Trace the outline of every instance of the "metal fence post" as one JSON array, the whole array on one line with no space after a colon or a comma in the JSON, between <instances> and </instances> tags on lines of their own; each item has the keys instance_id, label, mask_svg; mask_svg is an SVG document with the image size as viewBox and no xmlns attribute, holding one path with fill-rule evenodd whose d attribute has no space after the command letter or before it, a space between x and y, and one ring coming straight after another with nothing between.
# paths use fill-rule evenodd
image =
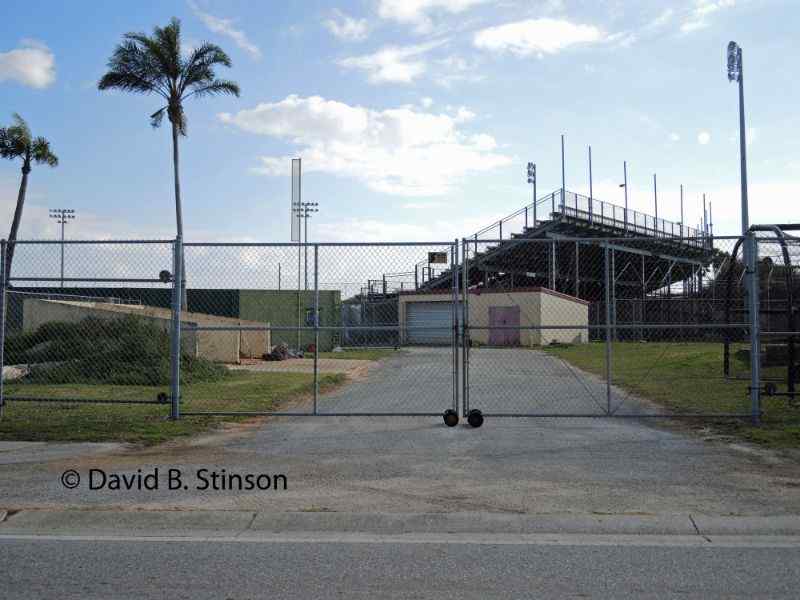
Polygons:
<instances>
[{"instance_id":1,"label":"metal fence post","mask_svg":"<svg viewBox=\"0 0 800 600\"><path fill-rule=\"evenodd\" d=\"M452 291L453 300L452 311L452 323L453 321L452 334L453 370L453 402L452 409L458 414L458 406L459 394L458 390L459 380L458 355L459 324L458 303L459 298L458 273L457 269L458 261L458 240L456 239L451 248L451 269L453 274Z\"/></svg>"},{"instance_id":2,"label":"metal fence post","mask_svg":"<svg viewBox=\"0 0 800 600\"><path fill-rule=\"evenodd\" d=\"M172 322L170 356L171 364L171 398L170 419L175 420L180 419L180 388L181 354L181 321L182 299L183 261L183 245L180 235L175 241L173 247L173 277Z\"/></svg>"},{"instance_id":3,"label":"metal fence post","mask_svg":"<svg viewBox=\"0 0 800 600\"><path fill-rule=\"evenodd\" d=\"M611 414L611 374L612 370L611 365L612 356L611 341L611 296L610 291L611 279L613 275L610 268L611 265L609 257L609 242L604 242L604 261L605 283L605 319L606 323L605 332L606 393L607 405L607 414Z\"/></svg>"},{"instance_id":4,"label":"metal fence post","mask_svg":"<svg viewBox=\"0 0 800 600\"><path fill-rule=\"evenodd\" d=\"M462 303L462 412L462 416L466 416L469 411L469 349L470 341L469 318L469 276L468 241L465 239L462 240L462 286L461 286L463 298ZM475 245L477 255L477 241Z\"/></svg>"},{"instance_id":5,"label":"metal fence post","mask_svg":"<svg viewBox=\"0 0 800 600\"><path fill-rule=\"evenodd\" d=\"M753 424L758 425L760 421L761 413L760 389L761 381L760 368L761 364L760 347L760 323L759 290L760 284L758 274L758 242L754 232L749 232L745 241L747 252L746 258L748 279L748 307L750 331L750 346L751 378L750 389L751 411Z\"/></svg>"},{"instance_id":6,"label":"metal fence post","mask_svg":"<svg viewBox=\"0 0 800 600\"><path fill-rule=\"evenodd\" d=\"M5 403L3 378L2 373L5 360L4 354L6 323L6 292L7 284L6 269L7 241L4 239L0 241L0 420L3 416Z\"/></svg>"},{"instance_id":7,"label":"metal fence post","mask_svg":"<svg viewBox=\"0 0 800 600\"><path fill-rule=\"evenodd\" d=\"M318 244L314 244L314 337L315 335L314 371L313 415L317 415L318 410L319 382L319 367L318 363L320 350L319 343L319 333L320 329L319 316L319 261L318 252L319 248ZM385 278L384 276L384 295L385 293Z\"/></svg>"}]
</instances>

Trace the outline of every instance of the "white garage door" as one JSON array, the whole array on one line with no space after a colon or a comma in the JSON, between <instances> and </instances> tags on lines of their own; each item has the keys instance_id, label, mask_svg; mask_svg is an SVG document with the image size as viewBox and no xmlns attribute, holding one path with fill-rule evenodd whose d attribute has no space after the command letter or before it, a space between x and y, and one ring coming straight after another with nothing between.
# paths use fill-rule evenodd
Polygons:
<instances>
[{"instance_id":1,"label":"white garage door","mask_svg":"<svg viewBox=\"0 0 800 600\"><path fill-rule=\"evenodd\" d=\"M411 344L438 345L448 345L452 343L453 307L452 302L443 302L410 302L406 306L407 343ZM459 303L458 309L460 314L462 304Z\"/></svg>"}]
</instances>

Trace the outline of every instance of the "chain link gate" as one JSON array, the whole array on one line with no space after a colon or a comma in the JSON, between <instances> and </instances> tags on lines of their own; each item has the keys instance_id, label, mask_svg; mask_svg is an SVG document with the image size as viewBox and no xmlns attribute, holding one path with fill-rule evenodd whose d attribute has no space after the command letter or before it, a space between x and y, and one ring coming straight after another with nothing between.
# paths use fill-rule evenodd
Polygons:
<instances>
[{"instance_id":1,"label":"chain link gate","mask_svg":"<svg viewBox=\"0 0 800 600\"><path fill-rule=\"evenodd\" d=\"M230 368L243 380L243 393L232 390L211 399L201 387L185 388L180 394L182 416L222 415L247 416L444 416L447 421L458 415L458 363L456 337L457 243L395 243L244 244L228 243L185 243L184 252L187 273L194 273L195 286L209 284L238 291L238 323L222 324L182 318L181 335L199 339L214 335L242 348L242 361ZM293 390L305 374L314 377L301 398L288 402L258 388L260 380ZM213 311L215 296L212 292L196 310L203 315ZM287 360L263 360L264 356L279 358L271 348L284 348L292 357ZM431 299L421 292L429 288L437 288Z\"/></svg>"},{"instance_id":2,"label":"chain link gate","mask_svg":"<svg viewBox=\"0 0 800 600\"><path fill-rule=\"evenodd\" d=\"M759 371L758 279L756 271L729 257L739 241L748 249L744 258L758 265L755 237L742 238L688 239L665 235L661 238L585 238L552 234L546 237L488 240L462 239L462 412L471 424L479 427L485 417L645 417L760 418ZM747 368L751 384L747 394L722 371L722 355L734 343ZM704 382L716 377L724 401L703 401ZM672 392L683 395L694 386L698 400L689 404L671 401ZM754 294L747 293L747 286L726 290L732 276L753 282ZM737 304L735 319L726 318L719 299ZM686 369L675 369L682 361L688 365Z\"/></svg>"},{"instance_id":3,"label":"chain link gate","mask_svg":"<svg viewBox=\"0 0 800 600\"><path fill-rule=\"evenodd\" d=\"M452 427L462 415L474 426L486 416L589 417L761 417L762 390L771 404L782 397L795 401L796 317L793 256L800 255L796 239L778 238L768 231L742 238L714 238L714 242L681 239L548 237L432 243L207 244L176 241L82 242L17 242L13 277L0 268L0 358L4 367L0 388L0 416L12 404L15 411L71 409L99 404L155 405L174 418L203 415L443 416ZM669 389L704 388L705 378L718 376L724 361L724 381L739 400L725 403L699 402L691 406L673 404ZM788 371L777 374L770 354L777 345L789 352ZM305 356L282 361L264 360L281 347ZM66 249L67 276L59 276L59 249ZM788 265L777 271L770 264L788 255ZM694 368L713 355L703 376ZM671 381L681 360L687 369ZM777 280L785 281L785 292L775 292ZM741 381L749 382L747 397L741 393ZM184 277L189 286L183 298L180 282Z\"/></svg>"}]
</instances>

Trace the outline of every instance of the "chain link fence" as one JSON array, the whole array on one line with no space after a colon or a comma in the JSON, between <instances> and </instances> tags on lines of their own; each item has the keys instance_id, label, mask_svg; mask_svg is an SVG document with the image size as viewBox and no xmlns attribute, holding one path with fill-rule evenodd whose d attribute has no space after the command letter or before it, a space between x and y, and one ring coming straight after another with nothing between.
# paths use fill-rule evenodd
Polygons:
<instances>
[{"instance_id":1,"label":"chain link fence","mask_svg":"<svg viewBox=\"0 0 800 600\"><path fill-rule=\"evenodd\" d=\"M798 242L766 231L743 238L685 239L680 236L609 238L568 237L561 235L432 243L277 244L185 243L179 241L115 242L16 242L12 273L2 281L0 409L42 421L56 411L142 410L146 418L216 415L437 415L617 417L684 416L760 417L773 409L783 411L795 401L797 273Z\"/></svg>"}]
</instances>

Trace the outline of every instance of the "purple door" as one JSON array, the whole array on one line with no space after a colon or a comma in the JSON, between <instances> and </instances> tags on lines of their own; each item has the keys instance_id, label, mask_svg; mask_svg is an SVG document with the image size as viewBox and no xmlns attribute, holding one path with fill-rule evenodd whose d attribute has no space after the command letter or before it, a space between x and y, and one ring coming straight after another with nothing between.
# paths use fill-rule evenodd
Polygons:
<instances>
[{"instance_id":1,"label":"purple door","mask_svg":"<svg viewBox=\"0 0 800 600\"><path fill-rule=\"evenodd\" d=\"M512 306L508 307L489 307L489 345L494 346L516 346L520 344L520 307L518 306ZM499 327L511 327L515 329L502 329Z\"/></svg>"}]
</instances>

